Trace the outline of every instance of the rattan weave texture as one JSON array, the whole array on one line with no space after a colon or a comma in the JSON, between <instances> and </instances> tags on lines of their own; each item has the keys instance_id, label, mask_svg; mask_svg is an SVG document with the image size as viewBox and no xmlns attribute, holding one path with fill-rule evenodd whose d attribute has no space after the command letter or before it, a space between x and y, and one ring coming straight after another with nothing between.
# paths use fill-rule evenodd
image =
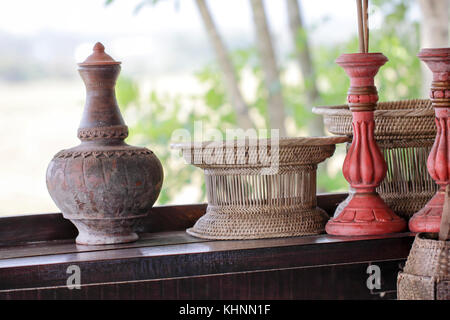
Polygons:
<instances>
[{"instance_id":1,"label":"rattan weave texture","mask_svg":"<svg viewBox=\"0 0 450 320\"><path fill-rule=\"evenodd\" d=\"M419 233L415 239L403 272L399 273L397 282L398 298L402 300L434 300L439 299L450 300L450 295L449 287L450 279L450 240L444 241L438 240L437 233Z\"/></svg>"},{"instance_id":2,"label":"rattan weave texture","mask_svg":"<svg viewBox=\"0 0 450 320\"><path fill-rule=\"evenodd\" d=\"M316 206L316 174L317 164L334 154L335 144L348 141L348 137L320 137L318 138L285 138L275 142L267 139L224 142L216 142L173 144L173 148L181 149L186 161L204 170L208 202L207 212L186 232L197 237L211 239L252 239L308 235L322 233L328 217L324 211Z\"/></svg>"}]
</instances>

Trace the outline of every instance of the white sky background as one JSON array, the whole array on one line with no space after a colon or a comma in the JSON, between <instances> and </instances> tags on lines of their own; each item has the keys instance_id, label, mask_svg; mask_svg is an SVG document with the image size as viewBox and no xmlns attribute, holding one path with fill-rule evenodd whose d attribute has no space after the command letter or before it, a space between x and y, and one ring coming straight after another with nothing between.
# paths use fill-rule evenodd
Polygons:
<instances>
[{"instance_id":1,"label":"white sky background","mask_svg":"<svg viewBox=\"0 0 450 320\"><path fill-rule=\"evenodd\" d=\"M32 35L46 29L58 30L62 32L88 34L92 32L104 33L127 34L131 32L138 33L149 30L151 34L159 30L170 31L198 31L202 26L193 0L162 0L155 6L145 6L137 15L132 14L139 0L116 0L105 9L105 0L42 0L38 1L26 0L2 1L0 3L0 29L13 33ZM209 0L208 3L221 29L225 31L246 32L251 32L250 15L248 0ZM332 16L341 27L356 26L356 20L354 15L355 5L354 0L301 0L304 9L306 22L310 23L321 16ZM284 0L266 0L265 4L273 27L285 24L286 13Z\"/></svg>"},{"instance_id":2,"label":"white sky background","mask_svg":"<svg viewBox=\"0 0 450 320\"><path fill-rule=\"evenodd\" d=\"M35 36L42 32L50 31L86 37L86 43L80 43L74 53L73 59L80 61L90 53L92 42L92 34L112 38L112 43L106 43L110 53L123 59L134 56L147 55L149 59L164 59L165 55L157 53L164 53L164 37L170 35L179 35L183 37L206 37L194 0L162 0L155 6L144 6L138 14L132 13L141 0L117 0L105 8L105 0L21 0L9 1L1 0L0 5L0 30L19 36ZM302 0L301 4L303 8L303 16L308 26L317 23L325 17L330 17L329 21L313 34L311 41L339 41L356 32L355 4L354 0ZM208 3L220 31L228 43L233 36L240 36L252 41L253 35L251 13L248 0L209 0ZM270 21L271 30L278 43L289 40L285 1L279 0L266 0L265 5ZM379 23L374 15L371 19L371 28L376 28ZM45 56L45 52L37 53Z\"/></svg>"}]
</instances>

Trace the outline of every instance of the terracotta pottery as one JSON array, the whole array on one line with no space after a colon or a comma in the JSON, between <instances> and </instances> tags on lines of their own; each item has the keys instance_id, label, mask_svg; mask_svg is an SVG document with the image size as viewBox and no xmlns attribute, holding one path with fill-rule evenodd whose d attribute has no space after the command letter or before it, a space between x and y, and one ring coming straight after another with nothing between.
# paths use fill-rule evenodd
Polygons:
<instances>
[{"instance_id":1,"label":"terracotta pottery","mask_svg":"<svg viewBox=\"0 0 450 320\"><path fill-rule=\"evenodd\" d=\"M139 219L146 216L159 195L163 179L163 171L160 161L149 149L127 145L124 140L128 135L128 129L124 122L117 104L115 94L115 83L120 71L120 64L104 52L104 46L98 42L94 47L94 53L79 65L79 72L86 86L87 98L78 134L81 144L73 148L61 151L54 156L47 170L47 185L50 195L65 217L75 224L79 232L76 242L80 244L109 244L137 241L138 237L133 229Z\"/></svg>"},{"instance_id":2,"label":"terracotta pottery","mask_svg":"<svg viewBox=\"0 0 450 320\"><path fill-rule=\"evenodd\" d=\"M422 209L413 216L409 222L409 227L412 232L438 232L440 224L444 199L444 191L450 180L450 158L449 154L450 150L449 122L450 106L450 48L436 48L434 49L422 49L418 55L421 60L426 63L433 73L433 81L431 86L430 97L433 106L435 110L437 132L435 140L427 161L427 167L431 176L441 188L436 194Z\"/></svg>"},{"instance_id":3,"label":"terracotta pottery","mask_svg":"<svg viewBox=\"0 0 450 320\"><path fill-rule=\"evenodd\" d=\"M384 178L387 171L387 166L382 154L374 138L374 112L378 99L377 89L374 84L374 78L380 67L386 63L387 59L382 53L357 53L353 54L343 54L335 61L343 67L350 78L350 87L347 100L349 107L352 112L353 139L343 165L343 175L355 191L353 196L338 215L332 218L326 225L326 230L329 234L349 236L354 235L372 235L390 233L403 231L406 227L406 222L395 214L385 203L376 191L376 189Z\"/></svg>"}]
</instances>

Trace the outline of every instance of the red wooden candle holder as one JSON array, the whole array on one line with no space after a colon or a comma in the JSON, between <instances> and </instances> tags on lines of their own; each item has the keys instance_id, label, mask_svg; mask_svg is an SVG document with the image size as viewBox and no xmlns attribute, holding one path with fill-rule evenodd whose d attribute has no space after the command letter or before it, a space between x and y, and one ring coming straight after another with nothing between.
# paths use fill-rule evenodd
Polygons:
<instances>
[{"instance_id":1,"label":"red wooden candle holder","mask_svg":"<svg viewBox=\"0 0 450 320\"><path fill-rule=\"evenodd\" d=\"M336 61L346 72L350 78L350 87L347 98L349 107L352 112L353 140L343 164L343 175L355 191L352 198L339 215L331 219L325 227L328 234L352 236L357 235L372 235L390 233L403 231L406 227L406 222L395 214L384 202L375 190L384 178L387 171L387 166L382 154L374 139L374 112L378 98L377 90L374 84L374 78L380 67L386 63L387 59L382 53L356 53L341 55Z\"/></svg>"},{"instance_id":2,"label":"red wooden candle holder","mask_svg":"<svg viewBox=\"0 0 450 320\"><path fill-rule=\"evenodd\" d=\"M412 232L439 232L444 200L444 195L445 189L450 180L450 143L449 128L450 124L449 120L450 108L450 48L436 48L434 49L422 49L418 55L421 60L427 64L433 74L433 81L431 86L430 97L433 106L435 110L437 133L434 144L430 152L427 162L427 168L431 176L441 188L432 199L427 203L425 207L415 214L409 221L409 227Z\"/></svg>"}]
</instances>

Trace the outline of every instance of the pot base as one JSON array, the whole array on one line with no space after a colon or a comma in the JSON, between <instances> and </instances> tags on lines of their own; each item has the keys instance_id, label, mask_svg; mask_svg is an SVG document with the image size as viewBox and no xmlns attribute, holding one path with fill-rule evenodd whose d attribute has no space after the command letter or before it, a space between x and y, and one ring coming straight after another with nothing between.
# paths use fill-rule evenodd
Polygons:
<instances>
[{"instance_id":1,"label":"pot base","mask_svg":"<svg viewBox=\"0 0 450 320\"><path fill-rule=\"evenodd\" d=\"M131 232L131 233L124 235L97 234L81 233L76 237L76 243L82 245L103 245L112 244L127 243L136 241L139 237L135 232Z\"/></svg>"},{"instance_id":2,"label":"pot base","mask_svg":"<svg viewBox=\"0 0 450 320\"><path fill-rule=\"evenodd\" d=\"M127 243L136 241L139 237L134 231L134 226L139 219L133 218L131 219L70 219L73 224L77 227L79 234L76 239L76 244L87 245L103 245L112 244Z\"/></svg>"}]
</instances>

